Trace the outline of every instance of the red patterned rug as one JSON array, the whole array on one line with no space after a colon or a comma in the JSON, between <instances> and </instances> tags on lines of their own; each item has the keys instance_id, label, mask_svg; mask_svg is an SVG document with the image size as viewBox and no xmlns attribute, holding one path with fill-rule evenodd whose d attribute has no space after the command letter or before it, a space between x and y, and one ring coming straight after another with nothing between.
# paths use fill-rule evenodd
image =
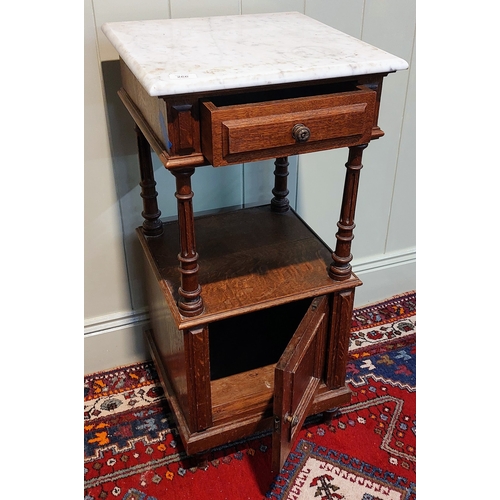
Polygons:
<instances>
[{"instance_id":1,"label":"red patterned rug","mask_svg":"<svg viewBox=\"0 0 500 500\"><path fill-rule=\"evenodd\" d=\"M353 392L352 402L335 414L324 414L309 418L300 433L298 442L279 475L273 478L270 472L271 458L270 449L271 437L268 432L212 450L207 469L198 469L184 452L152 363L137 364L85 377L84 430L85 500L115 499L126 500L255 500L259 499L292 500L411 500L416 499L416 379L415 375L416 341L416 295L412 292L354 311L353 317L348 372L348 383Z\"/></svg>"}]
</instances>

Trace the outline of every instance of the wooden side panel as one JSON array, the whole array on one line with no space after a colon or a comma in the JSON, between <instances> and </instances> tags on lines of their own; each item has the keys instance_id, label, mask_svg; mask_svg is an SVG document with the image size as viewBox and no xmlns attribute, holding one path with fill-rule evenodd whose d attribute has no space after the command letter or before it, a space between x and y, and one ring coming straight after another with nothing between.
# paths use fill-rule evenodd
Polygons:
<instances>
[{"instance_id":1,"label":"wooden side panel","mask_svg":"<svg viewBox=\"0 0 500 500\"><path fill-rule=\"evenodd\" d=\"M170 311L170 307L166 300L166 296L169 292L157 271L150 256L146 251L144 273L146 280L147 292L152 328L150 335L156 349L154 360L157 365L161 365L163 371L168 378L169 384L178 405L178 409L182 412L182 419L178 415L178 420L185 420L191 433L202 430L210 426L212 422L211 405L208 345L208 330L206 326L202 326L184 331L178 329Z\"/></svg>"},{"instance_id":2,"label":"wooden side panel","mask_svg":"<svg viewBox=\"0 0 500 500\"><path fill-rule=\"evenodd\" d=\"M203 154L213 166L214 156L213 145L214 147L212 124L213 126L211 115L217 108L210 101L200 103L199 107L201 130L201 145Z\"/></svg>"},{"instance_id":3,"label":"wooden side panel","mask_svg":"<svg viewBox=\"0 0 500 500\"><path fill-rule=\"evenodd\" d=\"M325 295L314 299L307 313L279 361L275 370L275 380L274 409L275 427L272 440L272 466L273 472L278 473L283 465L306 418L317 391L321 376L324 345L327 323L328 300Z\"/></svg>"},{"instance_id":4,"label":"wooden side panel","mask_svg":"<svg viewBox=\"0 0 500 500\"><path fill-rule=\"evenodd\" d=\"M160 97L151 97L144 89L124 62L120 60L123 87L118 93L136 123L141 129L151 146L167 169L171 169L200 166L208 164L201 153L201 146L198 115L198 104L196 99L174 103L174 108L167 110L167 101Z\"/></svg>"},{"instance_id":5,"label":"wooden side panel","mask_svg":"<svg viewBox=\"0 0 500 500\"><path fill-rule=\"evenodd\" d=\"M185 339L186 363L190 368L187 374L187 382L189 413L187 420L192 431L200 431L205 429L212 425L212 410L211 397L210 374L209 345L208 328L207 325L189 330L184 331Z\"/></svg>"},{"instance_id":6,"label":"wooden side panel","mask_svg":"<svg viewBox=\"0 0 500 500\"><path fill-rule=\"evenodd\" d=\"M379 113L380 107L383 79L385 75L374 76L369 74L368 76L359 78L359 83L364 85L372 90L376 93L376 104L374 117L373 122L372 140L377 139L385 135L381 129L378 124Z\"/></svg>"},{"instance_id":7,"label":"wooden side panel","mask_svg":"<svg viewBox=\"0 0 500 500\"><path fill-rule=\"evenodd\" d=\"M144 273L151 325L152 325L151 337L156 347L158 357L155 362L162 365L167 376L175 396L183 413L188 414L189 410L187 395L187 372L184 336L183 331L178 329L170 312L170 308L165 298L163 281L157 273L150 256L146 252L144 268Z\"/></svg>"},{"instance_id":8,"label":"wooden side panel","mask_svg":"<svg viewBox=\"0 0 500 500\"><path fill-rule=\"evenodd\" d=\"M333 294L331 317L331 327L328 342L328 358L331 362L327 364L326 377L325 381L327 386L332 389L342 387L345 383L347 358L348 353L354 298L354 288L347 291Z\"/></svg>"},{"instance_id":9,"label":"wooden side panel","mask_svg":"<svg viewBox=\"0 0 500 500\"><path fill-rule=\"evenodd\" d=\"M165 102L160 98L150 96L142 86L124 62L120 60L122 84L127 93L142 114L145 120L157 138L161 143L165 151L169 152L168 124L166 106Z\"/></svg>"}]
</instances>

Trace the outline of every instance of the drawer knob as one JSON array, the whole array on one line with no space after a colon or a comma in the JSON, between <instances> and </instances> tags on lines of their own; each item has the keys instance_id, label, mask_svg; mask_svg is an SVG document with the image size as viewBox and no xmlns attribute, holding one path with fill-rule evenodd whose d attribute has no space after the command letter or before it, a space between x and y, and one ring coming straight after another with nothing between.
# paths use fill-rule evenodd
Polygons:
<instances>
[{"instance_id":1,"label":"drawer knob","mask_svg":"<svg viewBox=\"0 0 500 500\"><path fill-rule=\"evenodd\" d=\"M310 135L310 129L304 125L302 124L297 124L293 127L292 132L292 137L298 142L305 142L309 139Z\"/></svg>"}]
</instances>

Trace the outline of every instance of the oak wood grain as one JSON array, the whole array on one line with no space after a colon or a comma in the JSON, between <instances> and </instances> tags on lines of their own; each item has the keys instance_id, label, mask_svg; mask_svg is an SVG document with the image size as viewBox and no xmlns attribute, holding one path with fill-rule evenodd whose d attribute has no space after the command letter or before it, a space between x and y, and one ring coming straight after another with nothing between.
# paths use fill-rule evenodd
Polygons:
<instances>
[{"instance_id":1,"label":"oak wood grain","mask_svg":"<svg viewBox=\"0 0 500 500\"><path fill-rule=\"evenodd\" d=\"M200 108L203 153L213 166L222 166L234 163L260 160L334 148L350 146L367 142L371 139L377 96L376 92L365 87L359 86L348 92L342 92L326 95L317 95L251 103L225 105L224 100L218 105L211 101L202 101ZM298 143L291 134L295 124L302 124L310 129L310 138L305 142Z\"/></svg>"},{"instance_id":2,"label":"oak wood grain","mask_svg":"<svg viewBox=\"0 0 500 500\"><path fill-rule=\"evenodd\" d=\"M324 360L325 344L325 338L328 321L328 296L324 296L315 298L276 366L275 373L275 385L273 405L273 409L276 425L272 440L272 468L275 473L279 472L292 448L297 435L308 415L319 385Z\"/></svg>"},{"instance_id":3,"label":"oak wood grain","mask_svg":"<svg viewBox=\"0 0 500 500\"><path fill-rule=\"evenodd\" d=\"M178 249L178 228L176 220L163 224L163 235L153 238L145 238L139 228L139 237L148 259L157 270L160 285L164 291L166 301L173 307L172 314L178 328L187 328L268 307L361 285L361 281L353 274L346 282L336 282L329 277L327 271L331 258L331 251L291 210L282 214L274 213L267 205L237 211L195 218L196 244L199 255L198 279L202 289L204 311L195 318L186 318L179 313L176 306L179 297L180 275L177 257Z\"/></svg>"}]
</instances>

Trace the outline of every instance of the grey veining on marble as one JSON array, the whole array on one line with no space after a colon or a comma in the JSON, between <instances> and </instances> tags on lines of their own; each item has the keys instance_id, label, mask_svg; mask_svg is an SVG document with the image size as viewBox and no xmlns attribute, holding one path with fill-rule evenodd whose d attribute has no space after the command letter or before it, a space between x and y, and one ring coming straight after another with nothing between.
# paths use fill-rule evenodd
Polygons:
<instances>
[{"instance_id":1,"label":"grey veining on marble","mask_svg":"<svg viewBox=\"0 0 500 500\"><path fill-rule=\"evenodd\" d=\"M155 96L305 81L309 80L392 72L407 69L408 63L402 59L297 12L181 19L116 22L103 24L102 29L125 63L150 95Z\"/></svg>"}]
</instances>

